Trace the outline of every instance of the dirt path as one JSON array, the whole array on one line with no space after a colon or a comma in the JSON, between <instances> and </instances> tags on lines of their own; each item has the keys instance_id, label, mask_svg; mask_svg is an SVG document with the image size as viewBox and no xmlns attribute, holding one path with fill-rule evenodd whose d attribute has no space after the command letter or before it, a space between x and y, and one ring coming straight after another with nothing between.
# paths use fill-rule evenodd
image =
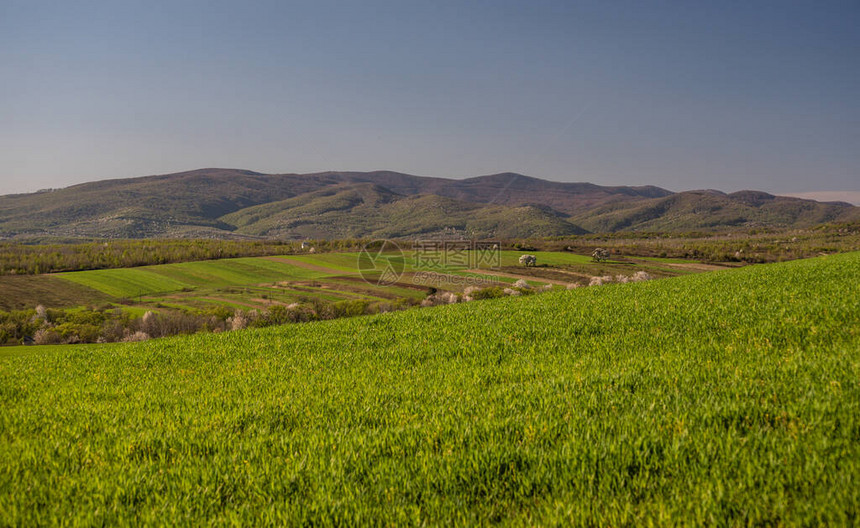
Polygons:
<instances>
[{"instance_id":1,"label":"dirt path","mask_svg":"<svg viewBox=\"0 0 860 528\"><path fill-rule=\"evenodd\" d=\"M342 270L338 270L304 262L293 259L283 257L271 256L261 258L276 262L287 263L294 266L314 271L335 275L352 274Z\"/></svg>"},{"instance_id":2,"label":"dirt path","mask_svg":"<svg viewBox=\"0 0 860 528\"><path fill-rule=\"evenodd\" d=\"M529 281L547 283L557 285L566 286L574 281L565 281L540 277L521 275L503 272L497 272L490 270L471 269L464 271L472 273L483 275L504 277L517 279L521 279Z\"/></svg>"}]
</instances>

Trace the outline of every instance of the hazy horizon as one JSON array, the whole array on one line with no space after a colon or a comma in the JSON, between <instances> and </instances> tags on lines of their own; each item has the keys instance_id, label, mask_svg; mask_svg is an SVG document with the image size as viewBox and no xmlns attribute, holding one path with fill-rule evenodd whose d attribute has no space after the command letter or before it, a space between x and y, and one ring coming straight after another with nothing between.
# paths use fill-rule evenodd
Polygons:
<instances>
[{"instance_id":1,"label":"hazy horizon","mask_svg":"<svg viewBox=\"0 0 860 528\"><path fill-rule=\"evenodd\" d=\"M855 2L722 4L559 2L296 2L153 2L144 4L11 1L0 6L0 194L30 192L98 180L171 173L205 167L231 167L267 173L388 170L426 176L462 178L510 171L552 181L586 181L601 185L654 185L675 191L710 188L728 192L752 188L780 195L843 196L860 205L860 67L859 5Z\"/></svg>"}]
</instances>

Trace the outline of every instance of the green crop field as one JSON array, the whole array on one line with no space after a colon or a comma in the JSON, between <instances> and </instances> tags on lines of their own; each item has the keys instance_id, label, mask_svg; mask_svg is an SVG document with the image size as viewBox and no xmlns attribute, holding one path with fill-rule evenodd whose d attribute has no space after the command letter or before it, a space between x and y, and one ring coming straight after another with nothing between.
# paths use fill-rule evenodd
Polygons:
<instances>
[{"instance_id":1,"label":"green crop field","mask_svg":"<svg viewBox=\"0 0 860 528\"><path fill-rule=\"evenodd\" d=\"M131 297L176 291L184 289L202 287L210 288L247 285L267 281L297 279L310 279L323 276L326 274L296 266L288 262L289 257L277 260L262 257L229 259L149 266L137 268L113 269L64 273L56 276L116 297Z\"/></svg>"},{"instance_id":2,"label":"green crop field","mask_svg":"<svg viewBox=\"0 0 860 528\"><path fill-rule=\"evenodd\" d=\"M0 525L285 524L423 525L503 522L516 525L849 525L857 523L860 505L860 252L633 284L619 284L332 321L123 344L9 349L0 355Z\"/></svg>"},{"instance_id":3,"label":"green crop field","mask_svg":"<svg viewBox=\"0 0 860 528\"><path fill-rule=\"evenodd\" d=\"M77 284L73 284L50 275L23 275L19 276L0 276L0 310L24 309L31 308L40 303L52 306L74 306L107 301L110 297L99 291Z\"/></svg>"},{"instance_id":4,"label":"green crop field","mask_svg":"<svg viewBox=\"0 0 860 528\"><path fill-rule=\"evenodd\" d=\"M465 270L471 267L480 267L497 283L513 283L518 279L509 273L525 273L533 286L543 284L542 279L573 281L592 275L630 274L645 269L655 276L676 275L685 271L662 268L660 260L637 262L593 263L591 257L565 252L538 252L538 268L527 269L518 264L521 251L501 251L498 264L509 276L494 276L490 265L455 265L444 253L432 254L435 263L431 266L420 260L411 248L404 246L402 253L383 254L406 273L398 285L378 285L359 281L358 253L330 253L226 259L61 273L42 277L56 285L50 288L32 288L29 284L40 284L36 277L0 277L0 294L6 292L16 301L9 306L32 308L41 303L49 307L74 306L77 302L132 300L150 309L155 306L187 310L203 310L216 306L228 306L232 308L263 308L271 302L286 304L309 301L314 298L331 301L362 299L373 301L395 298L420 300L426 292L421 286L463 290L463 284L442 279L414 279L413 273L427 270L446 275L487 279L488 275L476 275ZM65 296L45 295L45 291L69 291ZM575 275L552 274L564 269ZM28 299L28 290L34 294Z\"/></svg>"}]
</instances>

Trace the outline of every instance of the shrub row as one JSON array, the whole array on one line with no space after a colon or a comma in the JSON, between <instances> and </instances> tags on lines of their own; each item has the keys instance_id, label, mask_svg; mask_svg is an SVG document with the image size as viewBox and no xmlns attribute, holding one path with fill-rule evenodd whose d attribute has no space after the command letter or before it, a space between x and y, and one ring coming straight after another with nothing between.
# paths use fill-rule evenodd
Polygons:
<instances>
[{"instance_id":1,"label":"shrub row","mask_svg":"<svg viewBox=\"0 0 860 528\"><path fill-rule=\"evenodd\" d=\"M332 302L317 300L305 304L273 305L263 310L232 310L222 307L195 312L172 309L145 312L144 316L136 317L121 309L109 305L60 310L38 306L34 309L6 312L0 311L0 345L42 344L64 344L133 341L201 332L214 332L339 318L401 310L416 305L417 301L409 299L401 299L390 302L374 302L359 300Z\"/></svg>"}]
</instances>

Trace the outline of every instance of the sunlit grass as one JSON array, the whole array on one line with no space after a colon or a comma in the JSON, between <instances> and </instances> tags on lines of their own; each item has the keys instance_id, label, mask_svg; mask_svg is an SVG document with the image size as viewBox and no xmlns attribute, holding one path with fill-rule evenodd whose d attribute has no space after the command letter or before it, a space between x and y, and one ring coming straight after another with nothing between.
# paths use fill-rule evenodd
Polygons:
<instances>
[{"instance_id":1,"label":"sunlit grass","mask_svg":"<svg viewBox=\"0 0 860 528\"><path fill-rule=\"evenodd\" d=\"M634 284L620 284L325 322L115 345L0 350L0 525L67 524L408 524L633 525L663 524L850 525L857 519L860 489L860 297L860 254L853 254Z\"/></svg>"}]
</instances>

